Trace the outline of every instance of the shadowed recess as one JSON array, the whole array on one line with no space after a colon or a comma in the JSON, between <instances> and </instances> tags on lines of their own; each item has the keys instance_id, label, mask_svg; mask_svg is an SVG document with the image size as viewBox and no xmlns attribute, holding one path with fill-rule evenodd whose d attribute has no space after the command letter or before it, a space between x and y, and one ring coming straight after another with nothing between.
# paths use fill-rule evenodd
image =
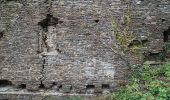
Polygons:
<instances>
[{"instance_id":1,"label":"shadowed recess","mask_svg":"<svg viewBox=\"0 0 170 100\"><path fill-rule=\"evenodd\" d=\"M40 84L39 89L45 89L45 88L44 84Z\"/></svg>"},{"instance_id":2,"label":"shadowed recess","mask_svg":"<svg viewBox=\"0 0 170 100\"><path fill-rule=\"evenodd\" d=\"M170 26L169 29L164 31L163 36L164 34L164 42L170 42Z\"/></svg>"},{"instance_id":3,"label":"shadowed recess","mask_svg":"<svg viewBox=\"0 0 170 100\"><path fill-rule=\"evenodd\" d=\"M110 88L109 84L102 84L102 89L109 89Z\"/></svg>"},{"instance_id":4,"label":"shadowed recess","mask_svg":"<svg viewBox=\"0 0 170 100\"><path fill-rule=\"evenodd\" d=\"M60 23L64 23L63 22L58 20L60 19L52 16L54 15L48 14L47 14L45 19L44 19L37 24L40 25L43 29L43 30L47 32L48 30L48 28L46 27L51 26L55 26Z\"/></svg>"},{"instance_id":5,"label":"shadowed recess","mask_svg":"<svg viewBox=\"0 0 170 100\"><path fill-rule=\"evenodd\" d=\"M86 89L94 89L96 87L93 85L88 85L87 84Z\"/></svg>"},{"instance_id":6,"label":"shadowed recess","mask_svg":"<svg viewBox=\"0 0 170 100\"><path fill-rule=\"evenodd\" d=\"M95 23L98 23L100 21L97 19L93 21L97 22Z\"/></svg>"},{"instance_id":7,"label":"shadowed recess","mask_svg":"<svg viewBox=\"0 0 170 100\"><path fill-rule=\"evenodd\" d=\"M11 86L12 86L12 82L7 80L0 80L0 87Z\"/></svg>"},{"instance_id":8,"label":"shadowed recess","mask_svg":"<svg viewBox=\"0 0 170 100\"><path fill-rule=\"evenodd\" d=\"M5 32L4 31L0 31L0 41L4 36Z\"/></svg>"},{"instance_id":9,"label":"shadowed recess","mask_svg":"<svg viewBox=\"0 0 170 100\"><path fill-rule=\"evenodd\" d=\"M26 84L20 84L18 87L18 88L25 89L26 89Z\"/></svg>"}]
</instances>

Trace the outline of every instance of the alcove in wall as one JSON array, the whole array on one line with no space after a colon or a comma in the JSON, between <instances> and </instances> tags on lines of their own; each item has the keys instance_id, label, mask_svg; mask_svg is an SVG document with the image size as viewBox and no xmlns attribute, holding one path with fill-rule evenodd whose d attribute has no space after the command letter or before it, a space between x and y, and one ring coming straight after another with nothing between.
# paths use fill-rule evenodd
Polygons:
<instances>
[{"instance_id":1,"label":"alcove in wall","mask_svg":"<svg viewBox=\"0 0 170 100\"><path fill-rule=\"evenodd\" d=\"M164 37L164 42L170 42L170 26L169 29L164 31L163 35Z\"/></svg>"},{"instance_id":2,"label":"alcove in wall","mask_svg":"<svg viewBox=\"0 0 170 100\"><path fill-rule=\"evenodd\" d=\"M12 86L12 82L7 80L0 80L0 87Z\"/></svg>"},{"instance_id":3,"label":"alcove in wall","mask_svg":"<svg viewBox=\"0 0 170 100\"><path fill-rule=\"evenodd\" d=\"M165 46L164 44L164 50L166 59L170 59L170 25L168 29L164 31L163 36Z\"/></svg>"}]
</instances>

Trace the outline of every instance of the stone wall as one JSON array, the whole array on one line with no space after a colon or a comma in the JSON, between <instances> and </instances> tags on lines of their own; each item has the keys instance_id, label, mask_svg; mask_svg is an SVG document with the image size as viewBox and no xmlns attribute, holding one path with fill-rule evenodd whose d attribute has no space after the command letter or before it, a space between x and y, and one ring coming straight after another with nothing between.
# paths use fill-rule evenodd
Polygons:
<instances>
[{"instance_id":1,"label":"stone wall","mask_svg":"<svg viewBox=\"0 0 170 100\"><path fill-rule=\"evenodd\" d=\"M114 91L118 87L127 83L128 76L129 74L127 62L118 54L116 49L112 46L117 44L114 35L114 30L112 26L112 17L116 18L120 26L124 27L123 17L129 5L131 10L132 18L130 33L137 33L141 36L147 36L151 34L148 38L150 47L145 50L151 54L159 54L162 50L163 41L164 37L163 33L167 30L170 25L170 0L130 0L132 1L124 0L20 0L16 1L12 0L6 2L2 0L0 6L0 81L6 80L10 81L16 87L20 87L24 86L28 91L47 90L52 90L64 93L98 93ZM129 58L132 62L136 63L138 61L130 55Z\"/></svg>"}]
</instances>

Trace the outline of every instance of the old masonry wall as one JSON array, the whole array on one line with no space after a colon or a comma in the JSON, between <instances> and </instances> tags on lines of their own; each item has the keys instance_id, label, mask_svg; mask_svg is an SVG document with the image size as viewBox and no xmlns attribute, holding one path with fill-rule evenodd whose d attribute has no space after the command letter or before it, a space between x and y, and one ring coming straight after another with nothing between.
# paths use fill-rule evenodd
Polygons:
<instances>
[{"instance_id":1,"label":"old masonry wall","mask_svg":"<svg viewBox=\"0 0 170 100\"><path fill-rule=\"evenodd\" d=\"M1 0L0 7L0 86L6 85L10 85L15 87L26 88L26 91L37 91L45 89L53 90L57 92L66 93L94 93L111 92L120 86L127 83L129 73L127 63L116 53L117 51L113 47L116 43L114 32L112 25L112 17L116 18L120 26L124 24L122 17L127 10L129 4L131 9L132 19L130 32L140 34L140 36L147 36L151 34L149 38L149 48L146 49L151 54L156 55L162 52L162 48L165 38L169 36L168 34L164 35L170 26L170 0L17 0ZM136 58L129 56L129 58L132 62L137 63Z\"/></svg>"}]
</instances>

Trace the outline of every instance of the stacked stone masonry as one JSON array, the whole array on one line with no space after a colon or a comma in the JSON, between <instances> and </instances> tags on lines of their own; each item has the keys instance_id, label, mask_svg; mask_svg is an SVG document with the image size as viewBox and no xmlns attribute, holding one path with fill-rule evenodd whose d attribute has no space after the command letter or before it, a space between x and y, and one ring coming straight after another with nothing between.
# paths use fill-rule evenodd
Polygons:
<instances>
[{"instance_id":1,"label":"stacked stone masonry","mask_svg":"<svg viewBox=\"0 0 170 100\"><path fill-rule=\"evenodd\" d=\"M29 91L38 91L42 89L48 89L57 91L63 93L101 93L106 91L111 92L116 90L121 85L127 82L129 72L127 63L116 53L116 48L114 51L113 45L116 45L116 41L114 35L114 31L112 24L113 17L117 19L118 23L123 26L123 16L130 5L132 19L130 32L140 34L141 36L145 35L152 34L149 41L150 47L150 52L158 53L162 50L162 46L164 37L163 33L170 27L170 0L15 0L0 0L0 73L0 81L8 81L16 87L23 86ZM132 61L136 62L134 57L129 57Z\"/></svg>"}]
</instances>

